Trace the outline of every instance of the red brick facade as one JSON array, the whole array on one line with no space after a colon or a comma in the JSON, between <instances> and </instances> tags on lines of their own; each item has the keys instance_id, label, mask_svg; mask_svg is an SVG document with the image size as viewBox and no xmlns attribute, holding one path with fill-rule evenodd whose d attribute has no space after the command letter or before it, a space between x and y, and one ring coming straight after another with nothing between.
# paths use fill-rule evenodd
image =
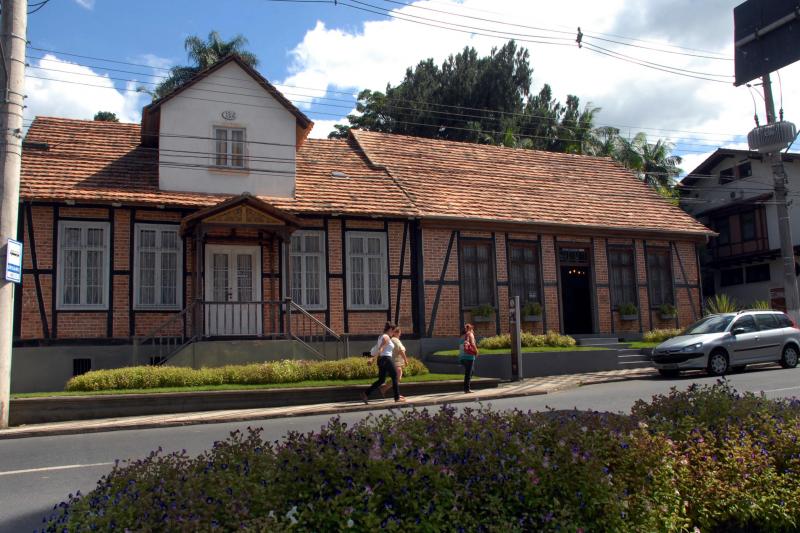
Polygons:
<instances>
[{"instance_id":1,"label":"red brick facade","mask_svg":"<svg viewBox=\"0 0 800 533\"><path fill-rule=\"evenodd\" d=\"M519 245L536 249L538 281L543 311L542 321L525 323L525 329L539 333L547 330L564 331L562 285L558 251L565 246L587 249L592 330L579 333L612 334L623 337L662 327L682 327L697 319L700 313L700 288L695 242L656 240L641 236L576 235L534 232L524 228L472 229L410 220L330 216L302 219L302 228L325 231L326 309L311 313L335 331L357 336L372 336L387 319L397 322L413 337L449 337L458 335L465 322L475 322L471 312L462 302L462 248L465 242L487 243L493 252L494 285L493 304L496 313L489 321L476 324L480 336L509 331L509 247ZM133 223L177 223L196 210L94 205L85 207L53 203L24 202L21 207L20 236L25 244L23 283L17 295L16 333L18 341L60 342L81 340L127 342L134 336L147 335L178 311L135 311L131 301L134 291ZM111 229L108 309L97 311L56 310L57 250L59 220L109 221ZM347 231L368 231L386 234L388 302L382 310L347 310L347 259L343 244ZM284 298L281 243L277 237L245 229L232 232L213 231L206 238L206 244L245 244L261 246L262 298L267 301ZM638 319L624 322L612 306L608 246L628 248L634 253ZM658 310L650 307L650 279L646 257L647 251L656 248L670 254L676 319L663 321ZM187 237L183 243L183 291L181 309L194 299L195 241ZM264 332L275 332L283 318L264 308Z\"/></svg>"}]
</instances>

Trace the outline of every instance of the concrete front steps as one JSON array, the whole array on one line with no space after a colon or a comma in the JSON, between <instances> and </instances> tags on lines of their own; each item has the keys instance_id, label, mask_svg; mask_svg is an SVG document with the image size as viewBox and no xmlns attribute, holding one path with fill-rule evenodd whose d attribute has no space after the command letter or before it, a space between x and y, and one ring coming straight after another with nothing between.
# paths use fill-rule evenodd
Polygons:
<instances>
[{"instance_id":1,"label":"concrete front steps","mask_svg":"<svg viewBox=\"0 0 800 533\"><path fill-rule=\"evenodd\" d=\"M620 368L644 368L652 366L651 354L640 349L623 348L617 350L618 364Z\"/></svg>"}]
</instances>

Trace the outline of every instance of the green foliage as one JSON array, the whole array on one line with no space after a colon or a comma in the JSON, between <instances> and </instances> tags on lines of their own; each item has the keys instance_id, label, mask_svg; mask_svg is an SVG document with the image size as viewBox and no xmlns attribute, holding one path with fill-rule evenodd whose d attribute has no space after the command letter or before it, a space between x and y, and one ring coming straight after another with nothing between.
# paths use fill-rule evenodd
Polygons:
<instances>
[{"instance_id":1,"label":"green foliage","mask_svg":"<svg viewBox=\"0 0 800 533\"><path fill-rule=\"evenodd\" d=\"M492 305L488 304L484 304L470 310L471 315L474 317L490 317L494 315L496 309Z\"/></svg>"},{"instance_id":2,"label":"green foliage","mask_svg":"<svg viewBox=\"0 0 800 533\"><path fill-rule=\"evenodd\" d=\"M772 309L770 302L763 300L757 300L752 303L749 307L750 309L768 311Z\"/></svg>"},{"instance_id":3,"label":"green foliage","mask_svg":"<svg viewBox=\"0 0 800 533\"><path fill-rule=\"evenodd\" d=\"M248 385L286 383L294 383L304 381L341 380L363 379L375 376L376 372L375 366L370 364L367 358L352 357L340 360L324 361L289 360L243 365L231 365L219 367L195 369L184 367L160 366L142 366L93 371L71 378L66 385L66 391L92 391L181 387L233 384ZM428 374L428 369L416 358L409 358L409 362L403 373L409 376Z\"/></svg>"},{"instance_id":4,"label":"green foliage","mask_svg":"<svg viewBox=\"0 0 800 533\"><path fill-rule=\"evenodd\" d=\"M636 305L632 303L622 303L618 306L618 310L621 315L635 315L638 313L638 309Z\"/></svg>"},{"instance_id":5,"label":"green foliage","mask_svg":"<svg viewBox=\"0 0 800 533\"><path fill-rule=\"evenodd\" d=\"M705 303L705 314L708 315L735 312L741 308L735 299L729 297L727 294L721 293L707 299Z\"/></svg>"},{"instance_id":6,"label":"green foliage","mask_svg":"<svg viewBox=\"0 0 800 533\"><path fill-rule=\"evenodd\" d=\"M159 450L140 460L117 464L90 494L72 496L53 510L44 530L223 531L371 531L575 531L656 532L796 531L800 522L800 400L775 401L749 394L740 395L722 383L654 397L651 402L637 402L630 416L578 411L523 412L443 408L436 412L410 410L363 419L351 426L335 418L317 432L306 434L292 432L279 442L263 438L260 428L236 432L196 458L180 452L165 455Z\"/></svg>"},{"instance_id":7,"label":"green foliage","mask_svg":"<svg viewBox=\"0 0 800 533\"><path fill-rule=\"evenodd\" d=\"M667 316L673 316L675 315L677 311L674 305L667 303L665 303L659 306L659 310L660 314Z\"/></svg>"},{"instance_id":8,"label":"green foliage","mask_svg":"<svg viewBox=\"0 0 800 533\"><path fill-rule=\"evenodd\" d=\"M542 305L538 302L529 302L522 307L521 314L524 316L542 316Z\"/></svg>"},{"instance_id":9,"label":"green foliage","mask_svg":"<svg viewBox=\"0 0 800 533\"><path fill-rule=\"evenodd\" d=\"M187 66L177 66L172 68L168 77L158 85L152 93L153 98L161 98L187 82L202 70L209 67L229 55L236 54L249 66L254 67L258 66L258 59L253 53L245 50L248 40L239 33L229 40L223 40L218 32L212 30L205 41L196 36L190 36L185 39L184 46L191 64Z\"/></svg>"},{"instance_id":10,"label":"green foliage","mask_svg":"<svg viewBox=\"0 0 800 533\"><path fill-rule=\"evenodd\" d=\"M645 342L653 342L658 343L663 342L669 339L681 335L682 330L676 328L672 329L657 329L645 332L643 335L642 340Z\"/></svg>"},{"instance_id":11,"label":"green foliage","mask_svg":"<svg viewBox=\"0 0 800 533\"><path fill-rule=\"evenodd\" d=\"M95 115L93 120L98 121L119 122L119 120L115 113L107 111L98 111Z\"/></svg>"},{"instance_id":12,"label":"green foliage","mask_svg":"<svg viewBox=\"0 0 800 533\"><path fill-rule=\"evenodd\" d=\"M550 331L543 335L538 335L522 331L521 340L522 347L572 347L576 345L576 341L571 337L563 335L553 331ZM511 338L510 333L496 336L483 338L478 343L478 347L482 349L510 349L511 345Z\"/></svg>"}]
</instances>

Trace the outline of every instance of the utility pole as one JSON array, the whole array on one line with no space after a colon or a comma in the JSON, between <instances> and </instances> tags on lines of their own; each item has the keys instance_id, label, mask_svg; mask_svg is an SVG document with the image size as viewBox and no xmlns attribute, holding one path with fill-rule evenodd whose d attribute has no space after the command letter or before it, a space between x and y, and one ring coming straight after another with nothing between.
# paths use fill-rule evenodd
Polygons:
<instances>
[{"instance_id":1,"label":"utility pole","mask_svg":"<svg viewBox=\"0 0 800 533\"><path fill-rule=\"evenodd\" d=\"M787 200L787 177L784 169L781 148L765 154L772 170L774 182L774 193L776 205L784 276L784 294L787 312L796 323L800 323L800 298L795 270L795 258ZM771 87L770 73L762 75L762 80L768 125L776 123L775 107Z\"/></svg>"},{"instance_id":2,"label":"utility pole","mask_svg":"<svg viewBox=\"0 0 800 533\"><path fill-rule=\"evenodd\" d=\"M0 97L0 131L2 137L0 148L0 263L2 270L0 277L0 428L8 428L10 397L10 379L12 350L14 294L15 284L5 280L7 246L9 238L15 239L17 235L24 99L27 10L27 0L3 0L0 21Z\"/></svg>"}]
</instances>

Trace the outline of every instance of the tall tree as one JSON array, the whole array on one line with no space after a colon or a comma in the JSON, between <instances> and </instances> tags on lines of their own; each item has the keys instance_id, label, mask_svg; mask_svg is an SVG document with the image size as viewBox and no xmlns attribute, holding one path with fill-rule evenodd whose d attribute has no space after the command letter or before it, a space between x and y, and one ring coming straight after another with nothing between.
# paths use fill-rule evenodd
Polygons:
<instances>
[{"instance_id":1,"label":"tall tree","mask_svg":"<svg viewBox=\"0 0 800 533\"><path fill-rule=\"evenodd\" d=\"M546 84L537 95L529 94L533 76L529 52L511 41L498 49L494 48L488 56L480 57L474 48L466 47L462 52L447 58L440 67L431 58L421 62L415 67L407 69L404 80L395 87L388 85L385 92L365 90L359 94L356 109L358 113L348 116L348 124L337 124L331 138L346 137L350 128L486 143L513 145L552 150L582 152L597 108L581 109L578 97L569 95L564 106L553 98L550 86Z\"/></svg>"},{"instance_id":2,"label":"tall tree","mask_svg":"<svg viewBox=\"0 0 800 533\"><path fill-rule=\"evenodd\" d=\"M119 122L119 120L115 113L107 111L99 111L95 115L93 120L97 121Z\"/></svg>"},{"instance_id":3,"label":"tall tree","mask_svg":"<svg viewBox=\"0 0 800 533\"><path fill-rule=\"evenodd\" d=\"M239 33L229 40L223 40L218 32L212 30L205 41L197 36L190 36L185 39L184 46L191 64L184 66L176 66L171 69L169 77L159 84L153 92L154 98L160 98L183 84L194 76L198 72L210 66L229 55L236 54L249 65L255 68L258 64L258 59L253 53L245 50L248 40Z\"/></svg>"},{"instance_id":4,"label":"tall tree","mask_svg":"<svg viewBox=\"0 0 800 533\"><path fill-rule=\"evenodd\" d=\"M617 153L615 158L627 167L636 172L645 183L657 188L673 189L676 177L682 172L679 166L683 160L680 156L672 155L674 144L660 139L653 143L649 142L644 132L640 132L630 140L619 137L617 141L618 146Z\"/></svg>"}]
</instances>

